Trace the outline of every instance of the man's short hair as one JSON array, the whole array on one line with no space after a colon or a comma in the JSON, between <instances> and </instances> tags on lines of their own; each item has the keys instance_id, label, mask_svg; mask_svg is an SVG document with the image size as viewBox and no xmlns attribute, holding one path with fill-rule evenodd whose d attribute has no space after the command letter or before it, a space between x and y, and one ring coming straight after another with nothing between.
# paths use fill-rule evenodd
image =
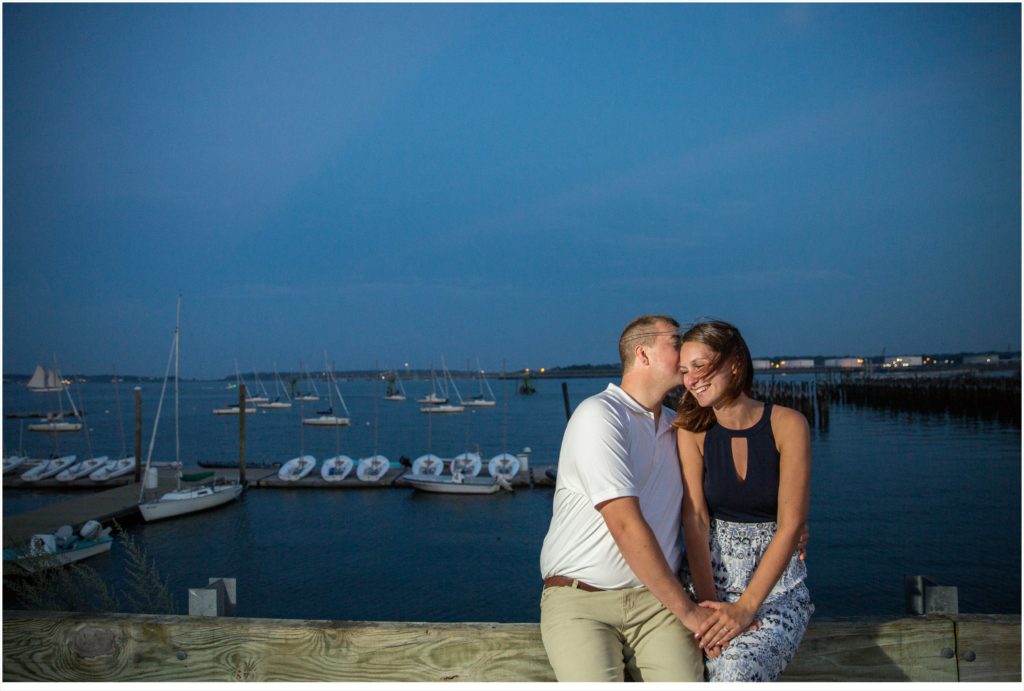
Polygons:
<instances>
[{"instance_id":1,"label":"man's short hair","mask_svg":"<svg viewBox=\"0 0 1024 691\"><path fill-rule=\"evenodd\" d=\"M678 330L680 325L674 318L666 315L642 315L634 319L626 325L619 339L619 354L624 374L633 365L635 358L635 349L637 345L652 346L657 338L657 332L667 330L659 327L659 323L667 324Z\"/></svg>"}]
</instances>

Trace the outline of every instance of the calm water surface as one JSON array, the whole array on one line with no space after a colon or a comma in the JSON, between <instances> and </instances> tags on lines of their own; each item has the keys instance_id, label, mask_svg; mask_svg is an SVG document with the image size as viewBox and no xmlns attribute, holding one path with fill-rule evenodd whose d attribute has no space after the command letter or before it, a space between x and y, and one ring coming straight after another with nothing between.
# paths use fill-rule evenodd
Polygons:
<instances>
[{"instance_id":1,"label":"calm water surface","mask_svg":"<svg viewBox=\"0 0 1024 691\"><path fill-rule=\"evenodd\" d=\"M486 497L427 495L408 489L372 490L254 489L238 503L209 512L129 529L159 566L183 610L188 588L204 585L208 577L233 576L238 579L239 615L255 617L425 621L537 621L539 551L551 514L552 488L537 488ZM814 431L809 583L820 617L903 613L903 576L926 575L940 583L959 586L961 612L1021 612L1021 429L976 421L832 406L829 431ZM515 396L513 382L493 382L499 406L452 416L423 416L414 402L383 402L381 385L363 380L339 383L354 424L343 430L303 429L298 420L325 405L311 402L288 411L263 411L247 417L247 459L284 461L304 451L322 459L340 452L357 458L379 451L393 460L432 452L448 457L477 446L485 457L530 446L533 467L554 464L566 420L559 381L543 380L535 396ZM120 418L132 448L131 388L121 384L121 419L112 384L88 384L73 393L87 411L90 434L51 436L24 432L18 420L4 420L4 456L22 449L31 456L54 452L116 455L122 451ZM181 384L181 458L187 465L201 459L237 459L238 418L211 415L211 410L238 398L219 381ZM77 495L74 491L4 490L4 516ZM51 409L44 396L4 384L4 412ZM174 458L173 402L167 399L159 425L153 458L168 461ZM124 554L115 543L112 553L88 562L114 584L123 582ZM147 383L143 388L144 448L148 446L161 386ZM568 380L572 405L606 387L606 380ZM411 399L429 391L428 382L405 382ZM464 396L473 391L472 381L458 381Z\"/></svg>"}]
</instances>

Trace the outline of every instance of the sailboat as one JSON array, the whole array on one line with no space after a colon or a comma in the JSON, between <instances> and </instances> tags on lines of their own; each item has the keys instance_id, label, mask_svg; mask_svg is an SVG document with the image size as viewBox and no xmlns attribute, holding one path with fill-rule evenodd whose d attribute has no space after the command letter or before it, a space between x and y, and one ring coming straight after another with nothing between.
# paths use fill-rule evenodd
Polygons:
<instances>
[{"instance_id":1,"label":"sailboat","mask_svg":"<svg viewBox=\"0 0 1024 691\"><path fill-rule=\"evenodd\" d=\"M438 382L435 371L431 363L431 381L432 389L430 393L416 401L418 403L434 405L435 404L444 404L448 402L447 382L442 379L443 389L443 396L439 389Z\"/></svg>"},{"instance_id":2,"label":"sailboat","mask_svg":"<svg viewBox=\"0 0 1024 691\"><path fill-rule=\"evenodd\" d=\"M333 368L331 368L328 390L330 403L327 411L317 411L317 417L305 418L302 419L302 424L314 426L348 426L350 423L349 412L334 377ZM333 394L337 394L341 406L345 412L345 417L338 416L334 412L334 405ZM326 351L325 353L325 368L326 366Z\"/></svg>"},{"instance_id":3,"label":"sailboat","mask_svg":"<svg viewBox=\"0 0 1024 691\"><path fill-rule=\"evenodd\" d=\"M320 395L313 378L309 376L304 367L300 362L300 369L303 375L304 379L308 380L313 389L314 393L313 394L305 393L300 393L294 396L294 400L299 401L316 401L320 400Z\"/></svg>"},{"instance_id":4,"label":"sailboat","mask_svg":"<svg viewBox=\"0 0 1024 691\"><path fill-rule=\"evenodd\" d=\"M391 401L405 401L407 397L402 381L397 371L392 371L387 376L387 390L384 399Z\"/></svg>"},{"instance_id":5,"label":"sailboat","mask_svg":"<svg viewBox=\"0 0 1024 691\"><path fill-rule=\"evenodd\" d=\"M287 390L280 377L275 362L275 382L277 398L274 401L259 403L258 408L275 409L288 409L292 407L292 403ZM280 400L282 392L285 400Z\"/></svg>"},{"instance_id":6,"label":"sailboat","mask_svg":"<svg viewBox=\"0 0 1024 691\"><path fill-rule=\"evenodd\" d=\"M37 392L50 392L61 391L63 388L63 383L56 369L46 370L38 364L33 374L26 386L30 391Z\"/></svg>"},{"instance_id":7,"label":"sailboat","mask_svg":"<svg viewBox=\"0 0 1024 691\"><path fill-rule=\"evenodd\" d=\"M30 380L29 385L30 390L40 392L57 392L58 411L46 413L46 422L38 423L32 423L27 426L29 431L38 432L74 432L82 430L82 423L65 421L61 392L66 394L72 409L72 415L76 418L80 416L69 391L68 387L64 386L59 372L55 368L46 372L42 388L33 388ZM35 380L42 368L38 366L33 378Z\"/></svg>"},{"instance_id":8,"label":"sailboat","mask_svg":"<svg viewBox=\"0 0 1024 691\"><path fill-rule=\"evenodd\" d=\"M177 471L177 489L164 494L155 500L145 501L145 483L140 491L139 510L145 520L150 522L216 507L238 498L244 489L242 485L236 482L221 484L212 483L196 487L182 488L181 484L182 480L193 481L211 478L215 473L209 472L186 476L181 473L179 433L179 399L178 395L180 316L181 298L179 294L176 315L176 324L171 353L175 364L175 467ZM144 477L148 477L156 435L170 367L170 356L168 363L149 446Z\"/></svg>"},{"instance_id":9,"label":"sailboat","mask_svg":"<svg viewBox=\"0 0 1024 691\"><path fill-rule=\"evenodd\" d=\"M463 405L464 402L456 385L445 365L443 355L442 362L443 376L454 392L459 402L458 404L452 404L444 403L437 405L428 405L420 408L420 412L425 413L462 413L465 409Z\"/></svg>"},{"instance_id":10,"label":"sailboat","mask_svg":"<svg viewBox=\"0 0 1024 691\"><path fill-rule=\"evenodd\" d=\"M254 367L253 372L256 385L259 389L259 393L255 395L250 394L247 398L247 403L260 404L265 403L269 401L269 396L258 375L258 373Z\"/></svg>"},{"instance_id":11,"label":"sailboat","mask_svg":"<svg viewBox=\"0 0 1024 691\"><path fill-rule=\"evenodd\" d=\"M462 402L464 406L488 407L492 407L496 405L496 398L485 376L484 370L480 368L479 361L478 362L479 393L471 398Z\"/></svg>"}]
</instances>

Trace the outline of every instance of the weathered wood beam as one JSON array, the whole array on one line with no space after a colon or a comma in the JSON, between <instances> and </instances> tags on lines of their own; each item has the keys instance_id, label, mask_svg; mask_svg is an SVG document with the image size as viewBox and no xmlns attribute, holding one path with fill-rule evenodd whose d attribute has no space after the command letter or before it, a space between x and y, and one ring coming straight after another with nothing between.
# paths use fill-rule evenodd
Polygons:
<instances>
[{"instance_id":1,"label":"weathered wood beam","mask_svg":"<svg viewBox=\"0 0 1024 691\"><path fill-rule=\"evenodd\" d=\"M554 681L536 624L358 622L7 611L3 615L3 681L25 681ZM895 619L813 620L799 653L782 678L789 681L893 681L1020 680L1020 617L1016 615L934 615Z\"/></svg>"}]
</instances>

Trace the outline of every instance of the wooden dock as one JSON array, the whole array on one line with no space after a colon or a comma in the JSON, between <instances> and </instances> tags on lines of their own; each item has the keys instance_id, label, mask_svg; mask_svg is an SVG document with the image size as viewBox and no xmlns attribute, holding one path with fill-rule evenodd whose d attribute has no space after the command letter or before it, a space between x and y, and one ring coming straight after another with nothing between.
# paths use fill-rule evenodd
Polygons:
<instances>
[{"instance_id":1,"label":"wooden dock","mask_svg":"<svg viewBox=\"0 0 1024 691\"><path fill-rule=\"evenodd\" d=\"M538 623L423 623L256 619L224 617L8 611L3 612L3 681L42 682L194 681L443 682L550 682L556 680L543 647ZM798 653L780 681L816 681L1021 682L1020 615L962 615L812 620Z\"/></svg>"},{"instance_id":2,"label":"wooden dock","mask_svg":"<svg viewBox=\"0 0 1024 691\"><path fill-rule=\"evenodd\" d=\"M88 520L96 520L107 525L114 520L130 521L135 520L140 490L140 483L133 482L129 476L129 483L112 488L98 487L93 483L94 491L69 499L3 518L3 547L11 547L25 544L33 534L52 532L64 524L76 529ZM175 475L161 468L158 489L148 491L155 495L175 489L177 481ZM72 483L59 483L55 481L44 481L40 483L31 483L34 488L65 488ZM217 471L216 478L237 479L238 470ZM262 471L255 479L262 477L268 471Z\"/></svg>"}]
</instances>

